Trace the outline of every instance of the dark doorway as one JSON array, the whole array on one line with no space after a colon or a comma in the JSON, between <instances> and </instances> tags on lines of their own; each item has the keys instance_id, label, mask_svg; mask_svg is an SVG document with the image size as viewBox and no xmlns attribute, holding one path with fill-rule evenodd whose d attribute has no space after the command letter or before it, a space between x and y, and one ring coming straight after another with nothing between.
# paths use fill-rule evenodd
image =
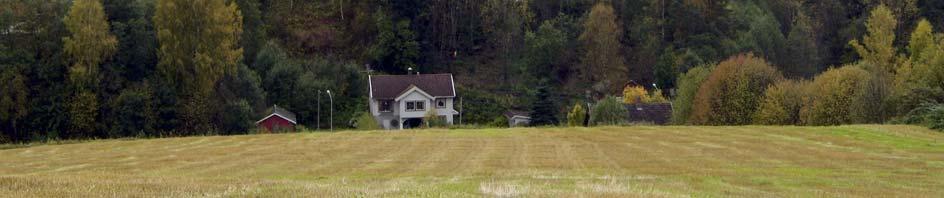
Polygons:
<instances>
[{"instance_id":1,"label":"dark doorway","mask_svg":"<svg viewBox=\"0 0 944 198\"><path fill-rule=\"evenodd\" d=\"M423 122L424 121L420 118L409 118L404 121L403 126L404 129L417 128L421 126Z\"/></svg>"}]
</instances>

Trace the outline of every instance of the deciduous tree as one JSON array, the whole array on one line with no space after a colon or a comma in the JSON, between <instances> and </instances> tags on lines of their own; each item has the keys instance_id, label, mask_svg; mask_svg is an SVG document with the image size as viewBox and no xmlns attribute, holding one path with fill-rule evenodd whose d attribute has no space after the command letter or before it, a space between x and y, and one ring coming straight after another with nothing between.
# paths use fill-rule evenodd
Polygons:
<instances>
[{"instance_id":1,"label":"deciduous tree","mask_svg":"<svg viewBox=\"0 0 944 198\"><path fill-rule=\"evenodd\" d=\"M584 31L579 38L583 45L584 53L582 61L583 67L581 71L585 81L593 84L594 89L599 92L606 93L615 93L619 91L622 85L626 80L627 71L621 51L620 39L623 31L620 27L613 9L608 3L601 2L594 5L583 24Z\"/></svg>"},{"instance_id":2,"label":"deciduous tree","mask_svg":"<svg viewBox=\"0 0 944 198\"><path fill-rule=\"evenodd\" d=\"M224 0L158 0L155 11L154 24L160 46L158 53L159 57L158 70L160 74L171 82L178 82L176 89L181 97L185 99L180 107L185 127L190 131L207 130L209 125L208 120L210 113L209 98L214 87L225 74L235 71L238 61L242 59L243 50L239 46L240 36L242 32L242 16L236 2Z\"/></svg>"},{"instance_id":3,"label":"deciduous tree","mask_svg":"<svg viewBox=\"0 0 944 198\"><path fill-rule=\"evenodd\" d=\"M897 26L897 20L890 10L885 5L880 5L872 11L866 23L868 34L862 37L861 41L857 39L849 42L865 63L865 69L876 74L891 74L895 72L896 58L896 50L893 45L895 40L895 30Z\"/></svg>"},{"instance_id":4,"label":"deciduous tree","mask_svg":"<svg viewBox=\"0 0 944 198\"><path fill-rule=\"evenodd\" d=\"M758 107L765 90L770 85L782 79L781 74L763 59L755 57L749 53L732 57L718 64L698 90L693 103L691 122L695 124L710 125L740 125L752 123L752 116Z\"/></svg>"},{"instance_id":5,"label":"deciduous tree","mask_svg":"<svg viewBox=\"0 0 944 198\"><path fill-rule=\"evenodd\" d=\"M97 129L99 106L96 84L99 76L99 70L100 64L115 53L117 48L117 38L111 34L103 6L99 0L75 0L63 22L71 34L64 39L64 51L72 60L73 64L69 70L69 75L74 91L70 106L71 132L73 137L88 137L97 134L91 134Z\"/></svg>"}]
</instances>

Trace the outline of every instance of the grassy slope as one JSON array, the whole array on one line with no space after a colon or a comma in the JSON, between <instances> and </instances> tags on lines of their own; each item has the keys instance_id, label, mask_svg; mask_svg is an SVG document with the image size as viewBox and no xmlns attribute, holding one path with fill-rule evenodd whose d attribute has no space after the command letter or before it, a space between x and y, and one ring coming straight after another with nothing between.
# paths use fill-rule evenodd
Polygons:
<instances>
[{"instance_id":1,"label":"grassy slope","mask_svg":"<svg viewBox=\"0 0 944 198\"><path fill-rule=\"evenodd\" d=\"M95 195L118 196L217 196L221 197L326 195L331 196L516 196L569 196L580 195L621 197L756 196L889 196L944 197L944 134L909 126L777 127L753 127L661 127L477 130L400 132L396 133L368 132L316 133L215 137L197 137L128 141L116 140L64 145L52 145L0 150L0 196L76 196Z\"/></svg>"}]
</instances>

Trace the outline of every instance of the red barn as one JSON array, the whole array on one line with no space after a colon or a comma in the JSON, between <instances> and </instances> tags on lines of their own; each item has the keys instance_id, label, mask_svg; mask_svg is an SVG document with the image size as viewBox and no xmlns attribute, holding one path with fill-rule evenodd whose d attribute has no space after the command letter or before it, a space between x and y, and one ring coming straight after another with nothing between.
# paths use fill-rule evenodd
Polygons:
<instances>
[{"instance_id":1,"label":"red barn","mask_svg":"<svg viewBox=\"0 0 944 198\"><path fill-rule=\"evenodd\" d=\"M277 106L278 105L274 105L270 110L268 115L262 119L256 122L257 127L266 130L270 132L293 131L295 130L295 125L297 125L296 118L295 114Z\"/></svg>"}]
</instances>

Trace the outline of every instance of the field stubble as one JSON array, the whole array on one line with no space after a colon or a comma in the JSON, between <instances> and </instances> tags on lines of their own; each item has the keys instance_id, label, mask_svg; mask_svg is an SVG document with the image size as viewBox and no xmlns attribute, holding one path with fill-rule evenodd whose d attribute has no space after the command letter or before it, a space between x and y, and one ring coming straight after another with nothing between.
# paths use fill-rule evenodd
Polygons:
<instances>
[{"instance_id":1,"label":"field stubble","mask_svg":"<svg viewBox=\"0 0 944 198\"><path fill-rule=\"evenodd\" d=\"M635 127L443 130L376 132L313 133L155 139L151 140L113 140L61 145L46 145L0 150L0 196L18 197L129 196L170 197L318 196L420 196L449 197L484 196L507 197L526 196L659 197L724 196L749 197L894 196L917 197L944 197L944 135L917 127L905 126L780 127L748 126L744 127Z\"/></svg>"}]
</instances>

